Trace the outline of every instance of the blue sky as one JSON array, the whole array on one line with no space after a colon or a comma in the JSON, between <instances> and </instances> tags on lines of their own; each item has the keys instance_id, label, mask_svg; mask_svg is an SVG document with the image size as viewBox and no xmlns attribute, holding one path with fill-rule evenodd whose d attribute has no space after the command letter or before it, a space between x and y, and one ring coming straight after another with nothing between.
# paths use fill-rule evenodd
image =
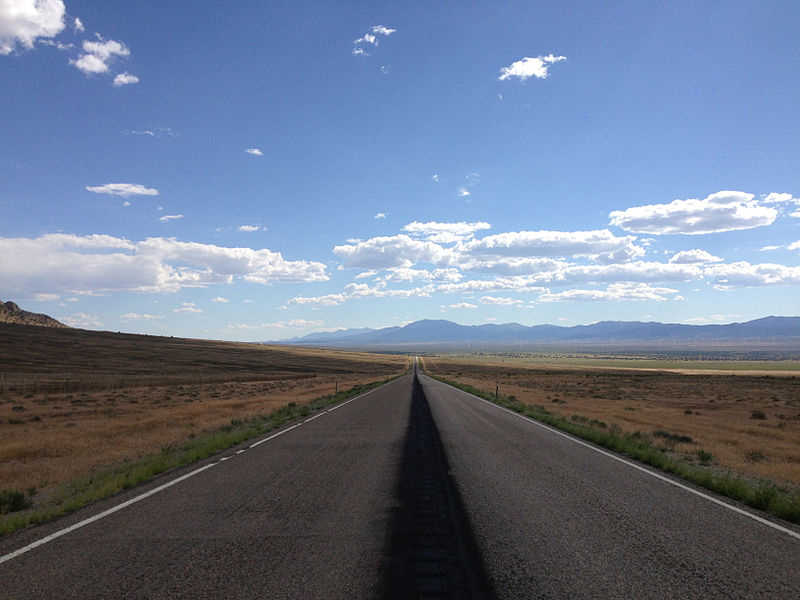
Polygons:
<instances>
[{"instance_id":1,"label":"blue sky","mask_svg":"<svg viewBox=\"0 0 800 600\"><path fill-rule=\"evenodd\" d=\"M800 313L800 9L796 2L503 2L479 3L368 2L121 2L0 0L0 297L84 328L239 340L281 339L320 330L397 325L423 318L444 318L465 324L496 322L582 324L605 320L717 323Z\"/></svg>"}]
</instances>

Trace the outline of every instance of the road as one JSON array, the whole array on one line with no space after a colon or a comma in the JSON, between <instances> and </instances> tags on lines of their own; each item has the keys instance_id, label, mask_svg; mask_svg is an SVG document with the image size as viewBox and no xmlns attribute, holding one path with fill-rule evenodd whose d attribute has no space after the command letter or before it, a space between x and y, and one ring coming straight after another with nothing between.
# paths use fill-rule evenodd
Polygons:
<instances>
[{"instance_id":1,"label":"road","mask_svg":"<svg viewBox=\"0 0 800 600\"><path fill-rule=\"evenodd\" d=\"M43 526L28 529L0 539L0 598L443 598L800 598L800 537L756 521L538 425L420 374L417 384L410 375L274 433Z\"/></svg>"}]
</instances>

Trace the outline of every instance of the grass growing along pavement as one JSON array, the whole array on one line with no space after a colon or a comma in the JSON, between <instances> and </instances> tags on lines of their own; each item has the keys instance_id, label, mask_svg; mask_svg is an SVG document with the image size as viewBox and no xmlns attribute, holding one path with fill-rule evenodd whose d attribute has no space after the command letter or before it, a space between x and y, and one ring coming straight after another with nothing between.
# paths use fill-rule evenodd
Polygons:
<instances>
[{"instance_id":1,"label":"grass growing along pavement","mask_svg":"<svg viewBox=\"0 0 800 600\"><path fill-rule=\"evenodd\" d=\"M335 403L357 396L397 378L393 377L372 383L355 385L348 390L323 396L304 404L290 403L269 413L241 419L232 419L229 424L215 430L200 433L181 443L166 446L159 452L100 471L64 486L52 494L38 506L31 508L33 492L22 492L12 489L0 490L0 537L27 526L45 522L144 482L168 470L184 466L203 459L282 426L290 421L301 418Z\"/></svg>"},{"instance_id":2,"label":"grass growing along pavement","mask_svg":"<svg viewBox=\"0 0 800 600\"><path fill-rule=\"evenodd\" d=\"M692 464L682 459L671 456L662 449L649 443L640 436L623 432L619 428L598 422L594 427L591 421L581 418L570 420L555 414L541 406L524 404L512 396L498 395L440 377L431 376L437 380L504 407L661 470L678 476L702 487L796 524L800 524L800 491L782 487L768 481L757 481L729 472L710 467L711 454L699 449L698 456L702 465ZM674 434L658 431L656 436L668 438Z\"/></svg>"}]
</instances>

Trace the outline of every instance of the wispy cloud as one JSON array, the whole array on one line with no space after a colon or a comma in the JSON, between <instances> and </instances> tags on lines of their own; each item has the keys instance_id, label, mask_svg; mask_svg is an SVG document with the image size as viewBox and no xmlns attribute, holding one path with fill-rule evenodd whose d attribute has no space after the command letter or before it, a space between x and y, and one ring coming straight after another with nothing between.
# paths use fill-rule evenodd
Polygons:
<instances>
[{"instance_id":1,"label":"wispy cloud","mask_svg":"<svg viewBox=\"0 0 800 600\"><path fill-rule=\"evenodd\" d=\"M36 41L43 38L50 39L62 32L64 28L65 6L62 0L40 0L35 2L31 0L6 0L0 3L0 55L8 55L15 51L18 45L26 49L31 49Z\"/></svg>"},{"instance_id":2,"label":"wispy cloud","mask_svg":"<svg viewBox=\"0 0 800 600\"><path fill-rule=\"evenodd\" d=\"M677 289L662 287L654 287L649 284L641 283L618 283L609 285L605 290L589 289L573 289L557 293L543 293L538 296L539 302L614 301L647 300L664 301L672 299L676 300L681 298L674 296L678 293Z\"/></svg>"},{"instance_id":3,"label":"wispy cloud","mask_svg":"<svg viewBox=\"0 0 800 600\"><path fill-rule=\"evenodd\" d=\"M353 45L352 54L356 56L369 56L369 53L365 49L365 45L376 47L379 43L379 36L387 37L396 32L396 30L380 25L375 26L371 27L370 31L353 41Z\"/></svg>"},{"instance_id":4,"label":"wispy cloud","mask_svg":"<svg viewBox=\"0 0 800 600\"><path fill-rule=\"evenodd\" d=\"M73 22L73 31L76 33L81 33L85 31L85 28L83 24L80 19L76 17Z\"/></svg>"},{"instance_id":5,"label":"wispy cloud","mask_svg":"<svg viewBox=\"0 0 800 600\"><path fill-rule=\"evenodd\" d=\"M260 225L249 225L245 224L237 227L237 231L246 232L267 231L267 227Z\"/></svg>"},{"instance_id":6,"label":"wispy cloud","mask_svg":"<svg viewBox=\"0 0 800 600\"><path fill-rule=\"evenodd\" d=\"M522 300L504 297L487 296L480 297L480 303L485 305L504 306L518 306L522 304Z\"/></svg>"},{"instance_id":7,"label":"wispy cloud","mask_svg":"<svg viewBox=\"0 0 800 600\"><path fill-rule=\"evenodd\" d=\"M463 222L451 223L429 222L422 223L414 221L403 227L403 231L407 232L415 236L420 236L437 243L454 243L460 241L464 241L473 238L475 233L482 230L486 230L491 228L491 224L484 222L475 222L471 223Z\"/></svg>"},{"instance_id":8,"label":"wispy cloud","mask_svg":"<svg viewBox=\"0 0 800 600\"><path fill-rule=\"evenodd\" d=\"M382 213L377 213L373 218L377 220L384 219L386 219L386 214L381 212Z\"/></svg>"},{"instance_id":9,"label":"wispy cloud","mask_svg":"<svg viewBox=\"0 0 800 600\"><path fill-rule=\"evenodd\" d=\"M122 183L110 183L99 186L88 186L84 189L94 193L112 195L126 197L136 195L155 196L159 194L159 190L154 188L148 188L140 184Z\"/></svg>"},{"instance_id":10,"label":"wispy cloud","mask_svg":"<svg viewBox=\"0 0 800 600\"><path fill-rule=\"evenodd\" d=\"M165 317L162 315L153 315L145 313L141 314L131 312L121 316L120 319L124 321L142 321L162 319Z\"/></svg>"},{"instance_id":11,"label":"wispy cloud","mask_svg":"<svg viewBox=\"0 0 800 600\"><path fill-rule=\"evenodd\" d=\"M229 303L229 300L226 298L219 296L218 296L214 298L213 297L212 302L219 303Z\"/></svg>"},{"instance_id":12,"label":"wispy cloud","mask_svg":"<svg viewBox=\"0 0 800 600\"><path fill-rule=\"evenodd\" d=\"M182 219L184 218L184 214L178 214L174 215L165 215L159 218L158 220L163 223L167 223L171 221Z\"/></svg>"},{"instance_id":13,"label":"wispy cloud","mask_svg":"<svg viewBox=\"0 0 800 600\"><path fill-rule=\"evenodd\" d=\"M531 77L542 79L549 77L549 69L550 65L567 59L563 56L555 56L551 54L546 56L539 56L535 58L527 57L514 62L509 66L501 68L501 75L497 78L502 81L507 79L514 78L523 81Z\"/></svg>"},{"instance_id":14,"label":"wispy cloud","mask_svg":"<svg viewBox=\"0 0 800 600\"><path fill-rule=\"evenodd\" d=\"M165 127L157 127L149 126L141 129L126 130L122 132L124 135L143 136L158 138L163 137L177 138L178 134L174 132L171 128Z\"/></svg>"},{"instance_id":15,"label":"wispy cloud","mask_svg":"<svg viewBox=\"0 0 800 600\"><path fill-rule=\"evenodd\" d=\"M249 148L244 151L247 153L254 156L263 156L263 152L260 149L256 148Z\"/></svg>"},{"instance_id":16,"label":"wispy cloud","mask_svg":"<svg viewBox=\"0 0 800 600\"><path fill-rule=\"evenodd\" d=\"M372 27L372 32L379 35L388 36L395 32L397 30L388 28L382 25L377 25Z\"/></svg>"},{"instance_id":17,"label":"wispy cloud","mask_svg":"<svg viewBox=\"0 0 800 600\"><path fill-rule=\"evenodd\" d=\"M202 309L198 308L195 303L189 302L181 302L181 307L173 310L174 313L203 313Z\"/></svg>"},{"instance_id":18,"label":"wispy cloud","mask_svg":"<svg viewBox=\"0 0 800 600\"><path fill-rule=\"evenodd\" d=\"M82 313L76 313L70 316L59 317L58 320L71 327L90 329L95 329L104 326L97 316L80 312Z\"/></svg>"}]
</instances>

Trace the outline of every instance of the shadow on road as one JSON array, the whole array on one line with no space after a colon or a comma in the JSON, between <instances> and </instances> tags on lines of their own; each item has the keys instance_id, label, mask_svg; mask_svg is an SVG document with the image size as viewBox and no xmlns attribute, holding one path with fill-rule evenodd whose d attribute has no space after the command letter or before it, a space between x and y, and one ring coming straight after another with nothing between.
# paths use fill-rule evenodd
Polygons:
<instances>
[{"instance_id":1,"label":"shadow on road","mask_svg":"<svg viewBox=\"0 0 800 600\"><path fill-rule=\"evenodd\" d=\"M389 600L402 600L414 598L435 598L486 599L494 597L479 554L470 523L464 510L456 487L449 474L449 469L440 438L421 384L415 374L410 415L396 492L401 505L394 515L390 532L388 551L389 555L384 576L384 599Z\"/></svg>"}]
</instances>

